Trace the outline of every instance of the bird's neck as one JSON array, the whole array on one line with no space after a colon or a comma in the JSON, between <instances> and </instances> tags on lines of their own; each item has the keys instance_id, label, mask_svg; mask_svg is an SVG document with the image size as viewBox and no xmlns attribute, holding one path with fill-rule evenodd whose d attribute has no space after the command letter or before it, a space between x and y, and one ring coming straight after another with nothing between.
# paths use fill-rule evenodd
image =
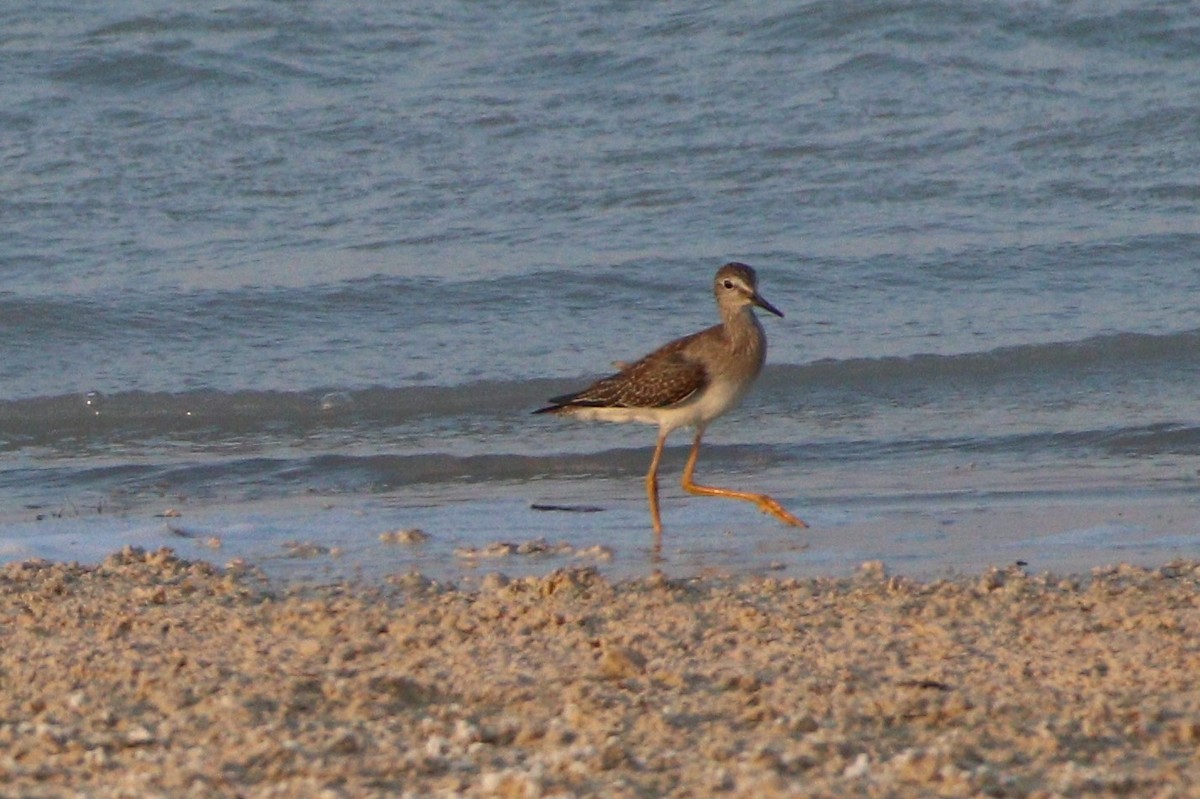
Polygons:
<instances>
[{"instance_id":1,"label":"bird's neck","mask_svg":"<svg viewBox=\"0 0 1200 799\"><path fill-rule=\"evenodd\" d=\"M725 313L723 321L726 334L735 350L759 350L765 352L765 334L761 325L751 307L746 305Z\"/></svg>"}]
</instances>

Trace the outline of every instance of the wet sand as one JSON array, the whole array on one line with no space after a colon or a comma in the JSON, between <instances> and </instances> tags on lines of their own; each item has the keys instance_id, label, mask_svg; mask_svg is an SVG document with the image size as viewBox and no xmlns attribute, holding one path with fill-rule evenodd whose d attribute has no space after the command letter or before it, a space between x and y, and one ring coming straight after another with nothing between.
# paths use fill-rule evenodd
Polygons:
<instances>
[{"instance_id":1,"label":"wet sand","mask_svg":"<svg viewBox=\"0 0 1200 799\"><path fill-rule=\"evenodd\" d=\"M409 575L374 586L281 587L172 554L128 549L94 567L30 561L0 567L0 785L5 796L314 796L687 797L858 796L1200 796L1200 564L1178 561L1156 569L1114 567L1079 576L1028 575L1015 568L948 580L912 581L869 564L849 579L762 578L610 581L585 568L514 580L493 574L468 591Z\"/></svg>"}]
</instances>

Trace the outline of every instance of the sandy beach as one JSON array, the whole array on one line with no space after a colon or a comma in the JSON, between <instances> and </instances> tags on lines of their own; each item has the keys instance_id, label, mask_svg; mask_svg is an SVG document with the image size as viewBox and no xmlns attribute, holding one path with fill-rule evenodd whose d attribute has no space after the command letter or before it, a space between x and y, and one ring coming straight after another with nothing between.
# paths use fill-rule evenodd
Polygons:
<instances>
[{"instance_id":1,"label":"sandy beach","mask_svg":"<svg viewBox=\"0 0 1200 799\"><path fill-rule=\"evenodd\" d=\"M887 575L880 564L867 564L848 579L763 578L611 581L586 568L512 580L495 573L468 591L409 574L375 586L278 587L254 574L130 547L95 566L40 562L11 563L0 570L0 783L6 796L271 796L730 797L1200 795L1200 564L1179 561L1154 569L1119 566L1077 576L1029 575L1014 567L971 577L923 582Z\"/></svg>"}]
</instances>

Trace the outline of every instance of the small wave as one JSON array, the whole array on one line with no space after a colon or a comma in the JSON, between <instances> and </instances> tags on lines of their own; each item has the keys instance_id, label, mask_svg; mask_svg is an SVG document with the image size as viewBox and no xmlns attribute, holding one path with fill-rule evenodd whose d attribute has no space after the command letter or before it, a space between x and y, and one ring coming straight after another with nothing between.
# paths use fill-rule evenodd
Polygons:
<instances>
[{"instance_id":1,"label":"small wave","mask_svg":"<svg viewBox=\"0 0 1200 799\"><path fill-rule=\"evenodd\" d=\"M311 435L322 430L353 429L365 440L378 431L406 426L434 431L479 420L506 427L553 395L571 389L595 375L582 375L577 378L479 381L453 386L426 385L360 388L332 387L299 391L278 390L80 393L0 401L0 449L75 446L81 441L123 442L178 438L208 442L257 436ZM1086 394L1098 379L1108 385L1150 380L1165 384L1194 369L1196 351L1200 351L1200 329L1164 335L1121 333L1075 341L1022 345L974 353L818 361L805 364L769 364L761 380L763 393L785 398L784 406L805 405L821 394L828 403L883 401L916 394L950 408L964 396L985 396L984 389L1002 385L1015 397L1031 397L1048 385L1059 393Z\"/></svg>"},{"instance_id":2,"label":"small wave","mask_svg":"<svg viewBox=\"0 0 1200 799\"><path fill-rule=\"evenodd\" d=\"M0 401L0 450L27 447L77 446L80 441L129 442L175 437L191 441L243 440L249 436L305 435L321 428L381 429L418 421L424 426L436 428L438 419L459 419L471 416L515 416L531 410L539 401L563 388L560 381L537 380L525 382L482 382L460 387L369 388L356 390L322 389L301 392L267 391L226 392L206 390L177 393L129 392L106 394L98 392Z\"/></svg>"},{"instance_id":3,"label":"small wave","mask_svg":"<svg viewBox=\"0 0 1200 799\"><path fill-rule=\"evenodd\" d=\"M106 87L118 89L130 89L151 86L173 89L202 84L229 84L241 81L236 74L205 66L190 64L171 56L160 53L112 52L85 56L52 71L50 77L62 82L91 87Z\"/></svg>"},{"instance_id":4,"label":"small wave","mask_svg":"<svg viewBox=\"0 0 1200 799\"><path fill-rule=\"evenodd\" d=\"M466 455L442 452L350 454L332 453L237 457L194 452L172 458L166 451L136 462L110 463L64 460L50 466L22 466L0 470L0 493L48 498L100 494L118 505L138 505L169 497L222 498L240 501L309 493L337 495L342 493L375 494L421 486L464 486L483 483L525 484L547 479L637 479L646 472L648 447L626 447L583 452L552 452L537 454L503 451ZM793 473L818 474L827 469L865 469L887 475L897 464L930 463L965 465L983 457L990 464L1006 463L980 481L1022 471L1015 463L1084 462L1090 458L1141 460L1157 456L1200 456L1200 426L1174 423L1103 429L948 437L842 440L795 444L706 444L703 457L706 474L762 474L766 462ZM666 453L663 469L675 474L683 460L687 445L675 444Z\"/></svg>"},{"instance_id":5,"label":"small wave","mask_svg":"<svg viewBox=\"0 0 1200 799\"><path fill-rule=\"evenodd\" d=\"M1200 329L1163 335L1124 333L1097 336L1077 341L1053 342L1005 347L981 352L945 355L927 354L870 359L823 360L808 364L779 366L766 374L771 382L844 387L867 385L880 386L895 382L928 381L978 381L991 383L1002 380L1020 380L1077 379L1081 374L1098 372L1119 373L1162 371L1194 363L1200 347Z\"/></svg>"},{"instance_id":6,"label":"small wave","mask_svg":"<svg viewBox=\"0 0 1200 799\"><path fill-rule=\"evenodd\" d=\"M1159 455L1200 455L1200 427L1178 423L1155 423L1120 428L1059 431L1047 431L1031 434L1004 435L937 442L921 442L919 448L924 451L931 451L937 448L983 454L1016 454L1027 456L1033 453L1046 453L1054 455L1078 454L1092 452L1115 457L1147 457Z\"/></svg>"},{"instance_id":7,"label":"small wave","mask_svg":"<svg viewBox=\"0 0 1200 799\"><path fill-rule=\"evenodd\" d=\"M523 482L548 477L621 477L644 472L648 455L643 448L581 454L529 455L501 453L460 456L446 453L349 455L325 454L290 457L235 457L215 458L195 455L186 460L168 460L80 467L67 464L49 467L0 470L0 489L21 491L36 485L39 494L64 496L86 492L102 493L129 502L168 496L226 496L241 500L302 492L337 493L341 492L376 493L417 485L465 484L483 482Z\"/></svg>"},{"instance_id":8,"label":"small wave","mask_svg":"<svg viewBox=\"0 0 1200 799\"><path fill-rule=\"evenodd\" d=\"M897 76L912 76L919 75L930 68L929 64L883 52L868 52L854 55L826 70L825 75L832 77L840 75L868 76L875 80L893 79Z\"/></svg>"},{"instance_id":9,"label":"small wave","mask_svg":"<svg viewBox=\"0 0 1200 799\"><path fill-rule=\"evenodd\" d=\"M1127 428L1114 431L1108 431L1099 438L1097 444L1109 454L1139 457L1147 457L1166 454L1191 456L1200 455L1200 427L1192 425L1163 423L1134 428Z\"/></svg>"}]
</instances>

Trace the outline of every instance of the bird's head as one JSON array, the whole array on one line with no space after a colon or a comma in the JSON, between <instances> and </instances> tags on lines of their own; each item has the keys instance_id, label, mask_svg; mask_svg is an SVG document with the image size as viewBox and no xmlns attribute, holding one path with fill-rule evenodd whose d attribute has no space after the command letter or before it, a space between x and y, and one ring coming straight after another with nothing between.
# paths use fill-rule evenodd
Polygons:
<instances>
[{"instance_id":1,"label":"bird's head","mask_svg":"<svg viewBox=\"0 0 1200 799\"><path fill-rule=\"evenodd\" d=\"M731 262L722 266L717 272L714 283L714 291L719 306L723 309L734 310L750 304L782 318L784 314L759 294L757 286L757 277L753 268L743 263Z\"/></svg>"}]
</instances>

